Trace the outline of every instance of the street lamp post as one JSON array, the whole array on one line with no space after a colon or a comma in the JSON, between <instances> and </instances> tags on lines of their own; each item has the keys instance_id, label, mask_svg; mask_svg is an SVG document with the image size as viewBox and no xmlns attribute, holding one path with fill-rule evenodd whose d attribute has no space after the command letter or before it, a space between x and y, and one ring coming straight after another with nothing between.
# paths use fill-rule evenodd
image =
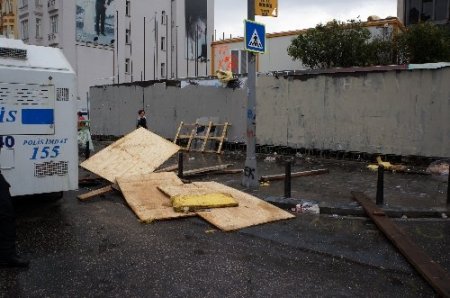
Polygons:
<instances>
[{"instance_id":1,"label":"street lamp post","mask_svg":"<svg viewBox=\"0 0 450 298\"><path fill-rule=\"evenodd\" d=\"M242 185L246 187L258 187L259 185L256 156L255 150L256 144L256 104L256 54L252 52L247 52L248 66L248 91L247 110L246 115L247 123L246 136L247 140L246 153L246 158L244 171L242 179ZM253 21L255 20L255 0L248 0L248 20Z\"/></svg>"}]
</instances>

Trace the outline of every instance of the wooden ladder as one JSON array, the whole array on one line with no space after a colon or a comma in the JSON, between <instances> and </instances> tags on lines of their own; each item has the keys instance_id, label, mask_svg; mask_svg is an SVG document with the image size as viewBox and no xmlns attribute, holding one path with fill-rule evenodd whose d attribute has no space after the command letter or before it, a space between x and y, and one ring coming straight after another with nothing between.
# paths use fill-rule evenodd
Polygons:
<instances>
[{"instance_id":1,"label":"wooden ladder","mask_svg":"<svg viewBox=\"0 0 450 298\"><path fill-rule=\"evenodd\" d=\"M226 139L227 131L230 125L227 121L225 124L215 124L210 121L206 127L206 131L205 135L199 136L197 135L197 131L198 123L192 124L185 124L183 121L178 128L173 142L176 144L178 140L188 139L188 143L187 143L186 147L182 147L182 150L191 151L197 151L202 152L215 153L220 154L223 146L223 144ZM217 150L205 150L208 142L213 140L220 142ZM192 142L194 139L198 139L203 141L203 142L199 150L191 149ZM214 137L216 136L210 136L213 127L220 127L223 126L222 132L220 136ZM181 134L183 127L193 127L190 134Z\"/></svg>"}]
</instances>

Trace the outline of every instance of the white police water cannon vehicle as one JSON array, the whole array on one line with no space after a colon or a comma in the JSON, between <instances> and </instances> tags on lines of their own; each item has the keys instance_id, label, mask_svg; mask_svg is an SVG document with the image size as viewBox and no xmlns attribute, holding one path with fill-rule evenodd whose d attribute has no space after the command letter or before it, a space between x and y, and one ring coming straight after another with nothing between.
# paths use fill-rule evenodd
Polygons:
<instances>
[{"instance_id":1,"label":"white police water cannon vehicle","mask_svg":"<svg viewBox=\"0 0 450 298\"><path fill-rule=\"evenodd\" d=\"M2 173L11 186L10 191L12 196L17 196L48 193L58 193L78 188L78 161L76 99L76 75L60 49L48 47L26 45L19 40L0 38L0 168Z\"/></svg>"}]
</instances>

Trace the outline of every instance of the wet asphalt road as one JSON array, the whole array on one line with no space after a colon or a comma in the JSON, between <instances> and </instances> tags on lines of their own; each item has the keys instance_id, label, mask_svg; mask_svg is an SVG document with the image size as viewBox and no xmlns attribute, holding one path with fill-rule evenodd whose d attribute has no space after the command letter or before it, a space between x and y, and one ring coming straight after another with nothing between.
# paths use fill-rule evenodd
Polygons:
<instances>
[{"instance_id":1,"label":"wet asphalt road","mask_svg":"<svg viewBox=\"0 0 450 298\"><path fill-rule=\"evenodd\" d=\"M353 297L357 296L378 297L430 297L435 293L415 272L368 219L335 217L322 215L299 215L296 219L257 226L231 233L223 233L200 219L194 218L158 222L151 224L141 224L118 193L111 193L87 202L79 202L76 198L77 192L68 192L63 199L55 202L22 201L17 204L18 220L19 250L32 261L29 270L0 269L0 297L7 297L282 297ZM449 270L450 222L441 220L396 221L436 260Z\"/></svg>"},{"instance_id":2,"label":"wet asphalt road","mask_svg":"<svg viewBox=\"0 0 450 298\"><path fill-rule=\"evenodd\" d=\"M18 216L18 250L32 261L29 270L0 269L0 297L275 297L432 297L435 293L368 219L321 215L298 215L295 219L266 224L230 233L223 233L199 218L190 218L141 224L117 191L80 203L76 196L89 190L84 188L78 191L66 192L62 200L50 201L32 198L16 201ZM293 183L293 194L339 202L349 202L349 187L370 194L373 174L364 170L364 164L301 159L294 168L301 170L325 166L330 168L330 175L304 178ZM450 219L399 219L395 222L437 262L450 272ZM446 196L439 191L444 184L428 177L392 175L386 191L388 198L409 197L407 203L430 206L441 205ZM242 165L242 155L234 154L223 156L191 154L186 156L186 169L233 161L238 167ZM276 182L251 192L259 197L282 194L283 183ZM198 179L215 180L238 188L240 175L211 176ZM283 165L261 161L261 174L282 173ZM406 201L391 199L398 204Z\"/></svg>"}]
</instances>

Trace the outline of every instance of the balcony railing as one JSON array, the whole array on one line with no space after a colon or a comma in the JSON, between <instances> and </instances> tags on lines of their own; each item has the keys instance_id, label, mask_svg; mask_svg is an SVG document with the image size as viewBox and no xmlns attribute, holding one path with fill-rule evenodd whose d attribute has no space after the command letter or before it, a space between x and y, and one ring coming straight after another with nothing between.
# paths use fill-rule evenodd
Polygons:
<instances>
[{"instance_id":1,"label":"balcony railing","mask_svg":"<svg viewBox=\"0 0 450 298\"><path fill-rule=\"evenodd\" d=\"M50 46L51 44L51 46L59 44L59 37L58 33L51 33L49 34L48 35L48 42Z\"/></svg>"},{"instance_id":2,"label":"balcony railing","mask_svg":"<svg viewBox=\"0 0 450 298\"><path fill-rule=\"evenodd\" d=\"M51 11L59 9L59 1L55 0L48 0L47 4L48 10L49 11Z\"/></svg>"}]
</instances>

